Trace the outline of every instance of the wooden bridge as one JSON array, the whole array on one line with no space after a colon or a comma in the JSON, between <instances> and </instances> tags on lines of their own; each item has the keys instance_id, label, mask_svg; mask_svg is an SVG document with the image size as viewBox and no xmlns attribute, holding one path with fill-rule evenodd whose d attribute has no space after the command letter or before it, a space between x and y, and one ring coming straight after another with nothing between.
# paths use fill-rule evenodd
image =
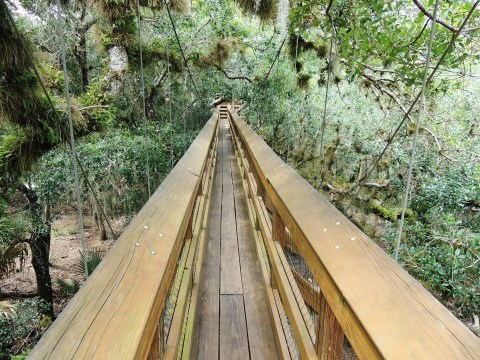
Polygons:
<instances>
[{"instance_id":1,"label":"wooden bridge","mask_svg":"<svg viewBox=\"0 0 480 360\"><path fill-rule=\"evenodd\" d=\"M31 359L300 359L480 359L480 340L364 234L273 152L237 113L238 106L223 103L217 109L183 157L128 227L105 258L29 355Z\"/></svg>"}]
</instances>

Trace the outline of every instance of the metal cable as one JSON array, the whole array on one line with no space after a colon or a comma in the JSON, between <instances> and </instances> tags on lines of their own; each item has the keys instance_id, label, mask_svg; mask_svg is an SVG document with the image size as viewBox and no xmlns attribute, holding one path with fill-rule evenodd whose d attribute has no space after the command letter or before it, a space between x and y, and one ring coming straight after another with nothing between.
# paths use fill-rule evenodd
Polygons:
<instances>
[{"instance_id":1,"label":"metal cable","mask_svg":"<svg viewBox=\"0 0 480 360\"><path fill-rule=\"evenodd\" d=\"M146 170L147 182L149 198L151 197L151 181L150 177L149 154L149 142L147 136L147 122L146 111L145 88L144 73L143 58L141 30L141 22L140 7L139 0L137 0L136 3L138 30L139 52L140 60L141 80L142 90L141 88L142 100L142 111L143 120L144 136L146 148Z\"/></svg>"},{"instance_id":2,"label":"metal cable","mask_svg":"<svg viewBox=\"0 0 480 360\"><path fill-rule=\"evenodd\" d=\"M199 93L195 82L191 72L185 55L179 39L174 21L169 9L167 0L164 0L165 7L173 29L176 40L178 45L188 73L197 96L199 99L203 99Z\"/></svg>"},{"instance_id":3,"label":"metal cable","mask_svg":"<svg viewBox=\"0 0 480 360\"><path fill-rule=\"evenodd\" d=\"M170 144L171 166L172 170L173 168L174 162L173 141L173 137L174 133L173 131L172 110L171 82L170 61L170 48L171 47L167 46L167 67L168 85L169 113L170 135Z\"/></svg>"},{"instance_id":4,"label":"metal cable","mask_svg":"<svg viewBox=\"0 0 480 360\"><path fill-rule=\"evenodd\" d=\"M323 183L323 166L325 162L323 158L324 136L326 125L326 118L328 98L330 80L333 64L332 66L333 52L333 47L335 34L335 30L332 25L332 33L330 41L329 57L329 61L327 65L327 77L325 97L324 104L324 110L322 122L321 126L320 145L320 150L319 157L321 162L320 173L320 179Z\"/></svg>"},{"instance_id":5,"label":"metal cable","mask_svg":"<svg viewBox=\"0 0 480 360\"><path fill-rule=\"evenodd\" d=\"M53 113L58 117L60 117L58 112L52 101L50 96L38 71L37 67L29 50L26 44L17 27L9 8L6 5L4 1L1 1L5 7L7 15L14 30L22 45L26 50L26 54L29 62L33 69L36 77L49 104ZM115 235L112 229L109 219L107 218L102 206L98 200L96 193L94 189L88 180L88 177L82 165L80 160L77 154L76 159L81 171L86 181L87 185L94 196L95 200L103 215L115 239ZM68 134L66 134L64 129L60 126L58 135L68 137Z\"/></svg>"},{"instance_id":6,"label":"metal cable","mask_svg":"<svg viewBox=\"0 0 480 360\"><path fill-rule=\"evenodd\" d=\"M288 139L287 150L286 163L288 164L290 152L290 146L292 135L291 131L292 125L292 120L290 115L288 122L288 132L289 134ZM295 60L294 66L295 68L295 78L294 83L293 90L295 90L295 81L297 80L298 72L297 68L298 48L299 36L297 32L296 37Z\"/></svg>"},{"instance_id":7,"label":"metal cable","mask_svg":"<svg viewBox=\"0 0 480 360\"><path fill-rule=\"evenodd\" d=\"M371 167L362 178L361 178L346 192L349 193L354 190L367 180L376 168L386 152L393 142L394 139L409 116L420 97L422 93L418 93L409 108L389 139L387 143ZM453 47L454 44L460 33L461 33L476 9L480 3L480 0L477 0L473 5L465 18L456 32L454 32L450 41L447 47L442 54L427 80L426 84L428 85L432 80L435 74Z\"/></svg>"},{"instance_id":8,"label":"metal cable","mask_svg":"<svg viewBox=\"0 0 480 360\"><path fill-rule=\"evenodd\" d=\"M89 274L88 269L88 260L86 239L84 229L84 222L82 208L82 201L80 191L76 150L72 117L71 104L68 73L66 63L66 54L64 38L64 20L62 17L60 1L56 0L57 10L57 16L60 27L60 32L61 54L64 78L66 100L67 104L67 109L70 138L71 151L74 175L74 180L79 222L80 236L82 243L85 277L88 278Z\"/></svg>"},{"instance_id":9,"label":"metal cable","mask_svg":"<svg viewBox=\"0 0 480 360\"><path fill-rule=\"evenodd\" d=\"M419 108L417 116L415 132L412 147L412 151L409 164L407 181L403 200L401 217L400 222L400 226L397 239L395 253L395 260L398 261L398 256L404 224L404 220L409 194L412 176L412 172L415 159L416 149L423 107L425 93L428 77L428 71L430 63L431 54L435 30L436 20L439 0L436 0L434 10L428 47L425 66L425 71L420 96Z\"/></svg>"}]
</instances>

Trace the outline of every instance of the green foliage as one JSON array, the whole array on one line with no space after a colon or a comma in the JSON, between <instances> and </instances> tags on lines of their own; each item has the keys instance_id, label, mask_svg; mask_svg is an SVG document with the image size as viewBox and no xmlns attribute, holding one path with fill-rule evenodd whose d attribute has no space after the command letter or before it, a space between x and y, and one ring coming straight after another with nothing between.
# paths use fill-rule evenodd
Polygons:
<instances>
[{"instance_id":1,"label":"green foliage","mask_svg":"<svg viewBox=\"0 0 480 360\"><path fill-rule=\"evenodd\" d=\"M7 204L4 199L0 195L0 277L7 275L17 268L17 261L18 259L21 269L25 263L27 252L27 248L25 243L23 243L26 231L28 226L23 214L19 213L16 217L12 216L8 211Z\"/></svg>"},{"instance_id":2,"label":"green foliage","mask_svg":"<svg viewBox=\"0 0 480 360\"><path fill-rule=\"evenodd\" d=\"M104 257L104 253L95 248L91 250L87 250L87 266L89 277L93 272L98 266ZM85 256L83 252L79 251L80 256L74 265L76 272L80 274L85 274L85 264L84 259L85 261L84 255ZM75 281L71 284L66 284L64 281L62 285L63 289L67 288L71 291L75 290L75 293L78 289L78 285Z\"/></svg>"},{"instance_id":3,"label":"green foliage","mask_svg":"<svg viewBox=\"0 0 480 360\"><path fill-rule=\"evenodd\" d=\"M14 312L11 312L9 316L0 315L0 359L9 359L9 357L21 353L31 348L38 340L51 323L51 319L45 317L42 313L48 309L48 304L38 298L34 298L18 301L14 306Z\"/></svg>"},{"instance_id":4,"label":"green foliage","mask_svg":"<svg viewBox=\"0 0 480 360\"><path fill-rule=\"evenodd\" d=\"M29 349L25 350L21 353L22 354L12 356L11 355L10 360L26 360L28 356L29 355L31 350Z\"/></svg>"},{"instance_id":5,"label":"green foliage","mask_svg":"<svg viewBox=\"0 0 480 360\"><path fill-rule=\"evenodd\" d=\"M446 169L437 173L434 178L425 178L422 185L412 203L416 211L428 219L433 216L438 216L439 213L462 213L466 215L476 207L480 207L480 184L478 175L480 172L478 168L474 166L466 166L454 169ZM477 223L477 230L480 230Z\"/></svg>"},{"instance_id":6,"label":"green foliage","mask_svg":"<svg viewBox=\"0 0 480 360\"><path fill-rule=\"evenodd\" d=\"M78 98L79 103L81 103L83 109L81 112L82 116L87 117L91 128L98 130L105 128L112 124L115 118L115 109L111 105L111 97L106 91L100 82L92 82L87 91L80 95Z\"/></svg>"},{"instance_id":7,"label":"green foliage","mask_svg":"<svg viewBox=\"0 0 480 360\"><path fill-rule=\"evenodd\" d=\"M401 261L409 272L422 281L425 286L435 294L439 295L445 304L452 309L458 316L465 317L480 312L480 267L478 266L480 250L480 234L465 228L452 217L443 217L442 225L437 228L428 227L419 222L409 223L406 228L406 242L402 247L400 255Z\"/></svg>"},{"instance_id":8,"label":"green foliage","mask_svg":"<svg viewBox=\"0 0 480 360\"><path fill-rule=\"evenodd\" d=\"M76 280L74 279L70 282L61 279L57 279L57 283L59 286L61 290L70 295L73 295L77 293L80 288L80 283ZM81 253L82 268L84 268L83 263L83 254ZM89 267L90 269L90 265L89 263ZM93 264L92 267L93 269Z\"/></svg>"}]
</instances>

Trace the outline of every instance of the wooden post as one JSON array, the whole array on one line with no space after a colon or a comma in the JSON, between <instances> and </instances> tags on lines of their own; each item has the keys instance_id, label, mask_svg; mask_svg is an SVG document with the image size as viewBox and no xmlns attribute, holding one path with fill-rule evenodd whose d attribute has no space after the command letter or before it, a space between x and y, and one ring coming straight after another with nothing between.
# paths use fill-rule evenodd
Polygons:
<instances>
[{"instance_id":1,"label":"wooden post","mask_svg":"<svg viewBox=\"0 0 480 360\"><path fill-rule=\"evenodd\" d=\"M282 218L281 217L277 210L274 207L273 212L273 224L272 229L273 227L273 232L272 236L274 241L278 241L283 249L285 249L286 244L286 240L285 225Z\"/></svg>"},{"instance_id":2,"label":"wooden post","mask_svg":"<svg viewBox=\"0 0 480 360\"><path fill-rule=\"evenodd\" d=\"M157 328L155 332L148 358L150 360L159 360L163 358L164 342L164 332L163 315L163 311L162 313L159 320L157 324Z\"/></svg>"},{"instance_id":3,"label":"wooden post","mask_svg":"<svg viewBox=\"0 0 480 360\"><path fill-rule=\"evenodd\" d=\"M184 239L192 239L193 233L193 217L194 216L190 215L190 219L189 219L187 228L185 234Z\"/></svg>"},{"instance_id":4,"label":"wooden post","mask_svg":"<svg viewBox=\"0 0 480 360\"><path fill-rule=\"evenodd\" d=\"M344 340L344 333L341 327L322 293L320 293L320 304L317 322L316 339L316 349L319 360L337 360L342 359Z\"/></svg>"}]
</instances>

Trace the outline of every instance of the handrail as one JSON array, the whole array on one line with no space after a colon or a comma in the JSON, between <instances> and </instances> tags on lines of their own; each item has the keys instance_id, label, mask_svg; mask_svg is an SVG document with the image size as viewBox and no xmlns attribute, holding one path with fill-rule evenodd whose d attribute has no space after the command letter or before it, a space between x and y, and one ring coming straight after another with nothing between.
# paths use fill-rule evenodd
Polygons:
<instances>
[{"instance_id":1,"label":"handrail","mask_svg":"<svg viewBox=\"0 0 480 360\"><path fill-rule=\"evenodd\" d=\"M448 310L379 247L310 185L294 170L280 159L275 153L238 114L234 109L229 109L229 117L239 159L243 165L244 177L255 205L256 226L262 233L268 249L268 238L275 243L275 249L270 249L269 257L276 257L284 250L302 258L313 277L314 285L309 285L309 281L296 280L303 296L308 307L317 311L316 349L318 358L323 359L341 358L344 333L359 359L480 359L480 340ZM289 321L294 331L300 317L292 313ZM310 347L298 329L295 335L298 345L303 342ZM272 275L275 271L275 259L271 258ZM303 349L302 359L308 357L308 349ZM282 300L289 308L288 297L283 296ZM283 280L278 278L271 279L272 284ZM280 290L286 284L275 284ZM299 275L293 270L295 279Z\"/></svg>"},{"instance_id":2,"label":"handrail","mask_svg":"<svg viewBox=\"0 0 480 360\"><path fill-rule=\"evenodd\" d=\"M163 346L179 347L164 339L162 319L182 249L185 243L194 244L199 232L192 224L204 222L192 218L202 212L205 202L205 190L212 172L216 130L218 122L218 112L215 112L185 154L123 233L95 271L88 279L35 347L28 358L33 359L137 359L156 358L163 355ZM171 321L175 327L176 318L172 317ZM194 257L190 249L189 260ZM183 290L183 281L178 284ZM183 296L181 291L176 297Z\"/></svg>"}]
</instances>

